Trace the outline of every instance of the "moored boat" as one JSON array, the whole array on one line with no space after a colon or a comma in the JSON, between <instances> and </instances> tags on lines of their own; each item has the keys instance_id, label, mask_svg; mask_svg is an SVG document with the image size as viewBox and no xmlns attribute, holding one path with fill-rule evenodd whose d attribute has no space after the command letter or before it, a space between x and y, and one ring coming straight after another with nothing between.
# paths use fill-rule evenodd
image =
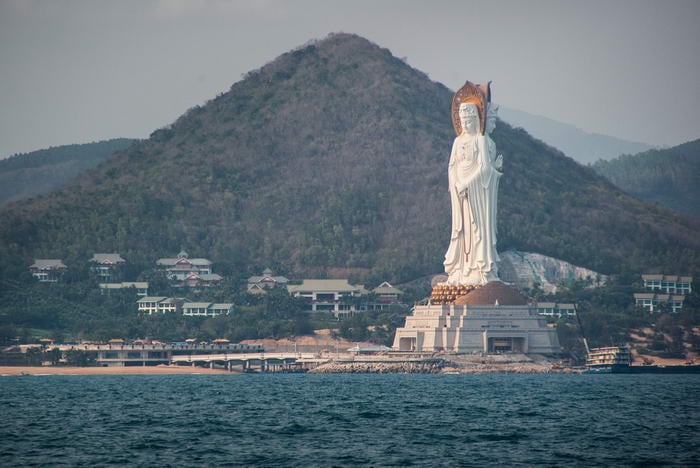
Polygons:
<instances>
[{"instance_id":1,"label":"moored boat","mask_svg":"<svg viewBox=\"0 0 700 468\"><path fill-rule=\"evenodd\" d=\"M615 372L621 369L629 368L631 365L631 354L629 348L625 346L610 346L612 347L592 348L589 350L586 362L587 373L610 373Z\"/></svg>"}]
</instances>

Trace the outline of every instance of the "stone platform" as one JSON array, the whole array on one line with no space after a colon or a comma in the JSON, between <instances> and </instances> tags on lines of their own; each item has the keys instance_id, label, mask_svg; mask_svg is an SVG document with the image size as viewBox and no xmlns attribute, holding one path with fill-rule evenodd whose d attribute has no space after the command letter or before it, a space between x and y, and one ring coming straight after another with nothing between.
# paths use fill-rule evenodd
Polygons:
<instances>
[{"instance_id":1,"label":"stone platform","mask_svg":"<svg viewBox=\"0 0 700 468\"><path fill-rule=\"evenodd\" d=\"M536 308L530 306L514 287L498 281L473 289L466 294L458 297L448 304L442 303L416 306L412 314L406 318L405 326L396 330L393 349L399 351L422 352L487 353L532 353L550 355L561 353L555 327L550 329L545 319L537 314Z\"/></svg>"}]
</instances>

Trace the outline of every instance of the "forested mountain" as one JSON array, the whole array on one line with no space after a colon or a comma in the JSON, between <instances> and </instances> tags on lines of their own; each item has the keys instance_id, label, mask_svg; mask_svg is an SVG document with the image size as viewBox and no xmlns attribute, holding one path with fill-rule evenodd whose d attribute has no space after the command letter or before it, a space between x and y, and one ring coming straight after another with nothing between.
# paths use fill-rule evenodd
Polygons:
<instances>
[{"instance_id":1,"label":"forested mountain","mask_svg":"<svg viewBox=\"0 0 700 468\"><path fill-rule=\"evenodd\" d=\"M22 153L0 160L0 205L46 193L55 188L64 184L85 170L93 168L111 156L114 152L128 147L137 140L121 138L85 144L77 144L53 147L28 153Z\"/></svg>"},{"instance_id":2,"label":"forested mountain","mask_svg":"<svg viewBox=\"0 0 700 468\"><path fill-rule=\"evenodd\" d=\"M521 127L533 136L560 150L580 163L585 164L592 163L600 159L608 160L623 154L632 154L652 149L650 145L642 143L624 140L607 135L587 132L572 125L556 121L552 119L501 106L500 117L514 127Z\"/></svg>"},{"instance_id":3,"label":"forested mountain","mask_svg":"<svg viewBox=\"0 0 700 468\"><path fill-rule=\"evenodd\" d=\"M594 170L607 178L624 191L644 200L655 202L700 220L700 139L668 149L648 151L633 155L624 155L610 161L599 161L592 165Z\"/></svg>"},{"instance_id":4,"label":"forested mountain","mask_svg":"<svg viewBox=\"0 0 700 468\"><path fill-rule=\"evenodd\" d=\"M220 273L257 272L266 266L293 277L325 275L333 267L370 283L381 279L399 282L440 271L449 236L450 204L447 189L447 163L454 134L450 120L451 91L365 39L350 34L336 34L283 55L233 85L231 89L203 105L192 108L170 126L157 131L53 194L6 207L0 226L0 250L2 277L11 277L25 271L33 258L61 258L69 265L81 265L95 252L118 252L128 261L151 265L156 258L175 254L184 246L192 256L211 257ZM624 270L692 272L700 265L700 241L695 224L674 212L630 197L599 175L517 129L502 123L493 135L505 161L499 201L499 248L543 253L605 274ZM498 84L494 83L494 100L498 101Z\"/></svg>"}]
</instances>

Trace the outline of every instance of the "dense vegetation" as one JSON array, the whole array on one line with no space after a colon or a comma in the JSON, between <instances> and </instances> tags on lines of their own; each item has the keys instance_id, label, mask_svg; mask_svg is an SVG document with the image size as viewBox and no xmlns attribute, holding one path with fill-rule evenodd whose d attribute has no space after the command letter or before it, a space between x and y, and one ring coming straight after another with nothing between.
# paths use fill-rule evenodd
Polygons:
<instances>
[{"instance_id":1,"label":"dense vegetation","mask_svg":"<svg viewBox=\"0 0 700 468\"><path fill-rule=\"evenodd\" d=\"M46 193L55 188L60 187L81 173L96 166L108 158L116 151L125 149L137 140L121 138L85 144L77 144L53 147L28 153L22 153L0 160L0 205Z\"/></svg>"},{"instance_id":2,"label":"dense vegetation","mask_svg":"<svg viewBox=\"0 0 700 468\"><path fill-rule=\"evenodd\" d=\"M303 312L303 302L280 290L264 296L258 296L238 292L239 288L228 284L202 292L162 289L162 293L178 297L185 293L190 300L212 302L234 302L236 306L233 315L213 318L188 317L178 314L150 315L137 313L135 290L114 290L103 294L94 282L83 280L78 282L50 284L5 282L5 289L14 293L4 295L4 303L0 310L0 345L11 344L18 336L22 342L28 342L40 336L62 341L94 340L105 341L116 337L129 339L146 338L168 341L181 341L187 338L206 340L225 337L234 341L259 338L275 338L305 334L313 331L309 315Z\"/></svg>"},{"instance_id":3,"label":"dense vegetation","mask_svg":"<svg viewBox=\"0 0 700 468\"><path fill-rule=\"evenodd\" d=\"M697 180L700 175L700 139L668 149L648 151L633 155L624 155L610 161L599 161L592 165L594 170L607 178L624 191L643 200L655 202L700 220L700 185Z\"/></svg>"},{"instance_id":4,"label":"dense vegetation","mask_svg":"<svg viewBox=\"0 0 700 468\"><path fill-rule=\"evenodd\" d=\"M453 135L449 113L452 92L377 46L357 36L339 34L285 54L233 85L230 91L188 111L171 126L155 131L148 140L137 142L53 194L5 206L0 223L0 322L24 329L45 327L80 337L215 335L219 332L231 337L278 336L305 328L292 306L269 313L292 314L278 317L265 315L264 306L237 295L237 286L221 291L220 300L237 304L241 313L229 318L187 321L180 317L141 317L124 309L119 296L101 297L82 270L94 252L117 252L128 261L132 281L152 267L156 259L186 248L192 257L206 257L215 261L215 271L234 281L269 267L291 278L343 276L372 285L387 279L395 284L439 272L449 234L449 201L446 185L446 166ZM700 242L694 222L667 209L632 198L592 171L517 129L501 123L493 135L505 161L499 201L499 248L538 252L604 273L656 271L693 274L700 264ZM25 275L34 258L61 258L70 268L66 289L54 288L55 294L82 305L64 313ZM393 317L367 317L368 325L391 322ZM361 326L349 324L343 334L364 333ZM165 294L153 277L153 294Z\"/></svg>"}]
</instances>

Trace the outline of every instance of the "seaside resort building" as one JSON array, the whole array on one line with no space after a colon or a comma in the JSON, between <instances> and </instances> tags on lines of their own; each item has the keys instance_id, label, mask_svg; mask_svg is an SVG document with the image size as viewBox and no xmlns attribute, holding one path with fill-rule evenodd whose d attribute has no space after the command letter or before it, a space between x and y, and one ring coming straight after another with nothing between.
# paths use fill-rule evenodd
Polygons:
<instances>
[{"instance_id":1,"label":"seaside resort building","mask_svg":"<svg viewBox=\"0 0 700 468\"><path fill-rule=\"evenodd\" d=\"M274 276L272 270L266 267L261 276L251 276L247 281L247 292L254 294L260 294L264 293L268 290L279 287L283 288L286 287L289 281L285 276Z\"/></svg>"},{"instance_id":2,"label":"seaside resort building","mask_svg":"<svg viewBox=\"0 0 700 468\"><path fill-rule=\"evenodd\" d=\"M233 310L233 303L219 303L197 302L189 302L182 305L182 314L185 316L198 316L213 317L221 315L229 315Z\"/></svg>"},{"instance_id":3,"label":"seaside resort building","mask_svg":"<svg viewBox=\"0 0 700 468\"><path fill-rule=\"evenodd\" d=\"M234 305L230 303L192 302L183 298L174 298L159 296L148 296L142 298L137 301L138 311L151 315L156 314L175 313L180 312L184 316L196 316L213 317L221 315L228 315L234 311Z\"/></svg>"},{"instance_id":4,"label":"seaside resort building","mask_svg":"<svg viewBox=\"0 0 700 468\"><path fill-rule=\"evenodd\" d=\"M222 354L259 353L263 351L263 347L258 344L208 343L179 343L142 342L126 343L122 340L111 340L106 344L67 344L54 346L62 352L63 356L70 351L80 351L90 353L95 359L98 366L108 367L115 366L152 366L162 364L170 364L176 359L187 361L188 357L200 355Z\"/></svg>"},{"instance_id":5,"label":"seaside resort building","mask_svg":"<svg viewBox=\"0 0 700 468\"><path fill-rule=\"evenodd\" d=\"M185 299L179 298L172 298L160 296L147 296L137 300L138 311L151 315L178 312L182 310L183 303L190 302Z\"/></svg>"},{"instance_id":6,"label":"seaside resort building","mask_svg":"<svg viewBox=\"0 0 700 468\"><path fill-rule=\"evenodd\" d=\"M692 292L692 276L687 276L652 274L644 274L642 277L646 292L634 294L635 303L637 307L643 308L649 312L655 312L661 310L669 310L675 313L682 309L684 300L686 295Z\"/></svg>"},{"instance_id":7,"label":"seaside resort building","mask_svg":"<svg viewBox=\"0 0 700 468\"><path fill-rule=\"evenodd\" d=\"M68 269L66 265L59 259L36 259L29 269L31 274L41 282L47 282L51 283L58 282L62 276Z\"/></svg>"},{"instance_id":8,"label":"seaside resort building","mask_svg":"<svg viewBox=\"0 0 700 468\"><path fill-rule=\"evenodd\" d=\"M164 258L158 259L156 263L158 267L165 270L168 277L174 286L187 286L185 287L209 286L217 284L222 280L221 276L212 272L212 262L204 258L190 258L187 252L183 250L178 254L176 258Z\"/></svg>"},{"instance_id":9,"label":"seaside resort building","mask_svg":"<svg viewBox=\"0 0 700 468\"><path fill-rule=\"evenodd\" d=\"M288 285L287 288L290 294L295 297L301 297L307 300L307 311L312 313L321 312L331 312L335 317L350 316L361 310L365 310L365 307L359 304L356 298L367 294L367 290L361 285L351 285L347 279L304 279L301 285Z\"/></svg>"},{"instance_id":10,"label":"seaside resort building","mask_svg":"<svg viewBox=\"0 0 700 468\"><path fill-rule=\"evenodd\" d=\"M91 264L91 269L97 276L100 281L109 282L118 279L120 267L126 263L124 259L117 253L95 253L89 261Z\"/></svg>"},{"instance_id":11,"label":"seaside resort building","mask_svg":"<svg viewBox=\"0 0 700 468\"><path fill-rule=\"evenodd\" d=\"M404 294L400 289L396 288L386 281L371 291L374 294L375 300L367 304L367 308L371 310L380 310L378 311L386 310L393 305L405 305L402 302L402 298Z\"/></svg>"}]
</instances>

